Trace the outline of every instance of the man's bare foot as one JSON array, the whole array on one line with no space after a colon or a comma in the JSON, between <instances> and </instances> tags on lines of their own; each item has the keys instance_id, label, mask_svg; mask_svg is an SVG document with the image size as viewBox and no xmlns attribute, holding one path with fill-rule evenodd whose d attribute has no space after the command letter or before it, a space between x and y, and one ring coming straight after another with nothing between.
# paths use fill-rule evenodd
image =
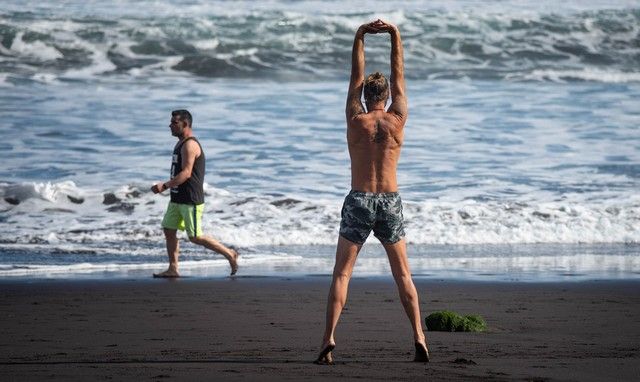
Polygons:
<instances>
[{"instance_id":1,"label":"man's bare foot","mask_svg":"<svg viewBox=\"0 0 640 382\"><path fill-rule=\"evenodd\" d=\"M323 358L319 358L314 361L314 364L321 365L334 365L333 357L332 356L332 352L328 352Z\"/></svg>"},{"instance_id":2,"label":"man's bare foot","mask_svg":"<svg viewBox=\"0 0 640 382\"><path fill-rule=\"evenodd\" d=\"M428 350L426 346L426 341L424 344L416 340L415 345L415 351L416 349L415 355L414 362L425 362L425 363L430 361L429 354Z\"/></svg>"},{"instance_id":3,"label":"man's bare foot","mask_svg":"<svg viewBox=\"0 0 640 382\"><path fill-rule=\"evenodd\" d=\"M334 363L332 355L331 351L332 352L335 348L336 344L332 342L328 342L330 343L325 344L322 349L317 358L314 362L315 364L324 365L333 365Z\"/></svg>"},{"instance_id":4,"label":"man's bare foot","mask_svg":"<svg viewBox=\"0 0 640 382\"><path fill-rule=\"evenodd\" d=\"M159 273L154 273L153 276L155 278L176 278L180 277L179 272L178 274L177 270L171 269L167 269L169 270Z\"/></svg>"},{"instance_id":5,"label":"man's bare foot","mask_svg":"<svg viewBox=\"0 0 640 382\"><path fill-rule=\"evenodd\" d=\"M232 276L236 274L238 270L238 265L237 261L239 256L239 254L235 249L231 249L231 251L233 255L229 260L230 265L231 267L231 271L230 275Z\"/></svg>"}]
</instances>

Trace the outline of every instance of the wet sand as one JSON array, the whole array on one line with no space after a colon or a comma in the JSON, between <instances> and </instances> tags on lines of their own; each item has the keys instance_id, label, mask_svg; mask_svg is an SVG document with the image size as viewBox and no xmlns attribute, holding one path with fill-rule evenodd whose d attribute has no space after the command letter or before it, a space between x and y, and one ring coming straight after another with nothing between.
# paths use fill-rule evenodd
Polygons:
<instances>
[{"instance_id":1,"label":"wet sand","mask_svg":"<svg viewBox=\"0 0 640 382\"><path fill-rule=\"evenodd\" d=\"M458 333L426 332L432 360L429 364L414 363L411 332L391 279L353 279L348 304L338 328L334 367L311 364L320 347L329 279L325 277L297 278L244 278L228 279L49 281L1 281L0 374L3 380L301 380L397 380L614 381L637 380L640 371L640 281L614 281L562 283L496 283L417 280L423 317L436 310L449 309L464 314L481 314L490 327L486 333Z\"/></svg>"}]
</instances>

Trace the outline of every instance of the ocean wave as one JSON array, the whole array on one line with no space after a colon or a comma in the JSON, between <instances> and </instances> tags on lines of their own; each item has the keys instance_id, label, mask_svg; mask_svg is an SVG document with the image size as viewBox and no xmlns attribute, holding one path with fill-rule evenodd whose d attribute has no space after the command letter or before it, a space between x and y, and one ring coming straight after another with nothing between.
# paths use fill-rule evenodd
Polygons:
<instances>
[{"instance_id":1,"label":"ocean wave","mask_svg":"<svg viewBox=\"0 0 640 382\"><path fill-rule=\"evenodd\" d=\"M624 199L591 201L531 202L508 200L493 200L483 201L405 200L404 211L408 244L513 244L536 243L640 243L640 197L631 195ZM0 248L18 245L42 245L67 246L63 251L114 251L130 251L137 246L145 246L162 240L160 223L168 198L154 195L144 187L125 186L115 190L94 190L78 188L72 181L57 184L45 183L0 184L0 217L6 225L0 244ZM205 230L226 243L244 247L267 245L330 245L337 241L341 200L334 198L303 199L297 196L254 194L236 194L206 185L207 201L203 224Z\"/></svg>"},{"instance_id":2,"label":"ocean wave","mask_svg":"<svg viewBox=\"0 0 640 382\"><path fill-rule=\"evenodd\" d=\"M0 13L0 71L11 74L9 78L39 78L88 79L109 76L155 76L164 74L209 77L286 79L314 81L347 77L353 33L358 23L375 17L375 13L328 13L321 10L313 13L308 9L295 11L272 10L225 12L179 17L158 15L110 17L106 15L78 16L16 12ZM584 10L556 14L541 10L524 12L471 12L466 9L436 9L407 11L399 10L388 14L392 21L399 24L404 38L407 76L412 79L463 78L499 80L638 82L640 53L640 8ZM384 70L387 66L388 39L367 36L368 67Z\"/></svg>"},{"instance_id":3,"label":"ocean wave","mask_svg":"<svg viewBox=\"0 0 640 382\"><path fill-rule=\"evenodd\" d=\"M588 81L611 83L619 83L640 82L640 72L623 72L595 69L569 70L557 70L539 69L527 74L519 74L520 78L527 80L538 81L543 81L547 80L555 82ZM508 77L514 78L512 75Z\"/></svg>"}]
</instances>

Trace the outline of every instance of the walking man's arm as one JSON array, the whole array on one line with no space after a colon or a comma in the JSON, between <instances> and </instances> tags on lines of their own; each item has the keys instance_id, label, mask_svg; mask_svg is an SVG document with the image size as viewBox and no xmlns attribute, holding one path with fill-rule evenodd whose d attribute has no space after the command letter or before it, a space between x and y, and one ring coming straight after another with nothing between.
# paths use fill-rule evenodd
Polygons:
<instances>
[{"instance_id":1,"label":"walking man's arm","mask_svg":"<svg viewBox=\"0 0 640 382\"><path fill-rule=\"evenodd\" d=\"M176 176L164 184L168 188L177 187L185 182L191 177L193 169L194 164L196 159L200 154L200 149L197 143L192 140L188 140L190 141L185 142L181 149L182 161L181 165L182 169Z\"/></svg>"},{"instance_id":2,"label":"walking man's arm","mask_svg":"<svg viewBox=\"0 0 640 382\"><path fill-rule=\"evenodd\" d=\"M178 174L167 182L155 184L151 187L152 192L159 193L171 188L179 186L190 178L192 174L194 164L196 159L200 154L200 149L197 143L187 140L181 149L182 157L182 163L181 165L182 169Z\"/></svg>"}]
</instances>

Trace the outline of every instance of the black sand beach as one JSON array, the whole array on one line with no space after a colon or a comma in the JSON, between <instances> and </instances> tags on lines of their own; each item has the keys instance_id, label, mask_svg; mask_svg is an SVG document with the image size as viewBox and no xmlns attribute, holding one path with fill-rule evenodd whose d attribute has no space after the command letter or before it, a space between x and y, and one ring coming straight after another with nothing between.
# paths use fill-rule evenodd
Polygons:
<instances>
[{"instance_id":1,"label":"black sand beach","mask_svg":"<svg viewBox=\"0 0 640 382\"><path fill-rule=\"evenodd\" d=\"M0 337L0 372L3 380L341 380L366 380L627 381L636 380L640 372L640 281L603 281L564 283L493 283L417 280L423 316L437 310L448 309L465 314L478 313L486 319L489 329L484 333L458 333L426 332L433 361L427 364L412 363L413 346L408 325L391 279L353 279L349 301L338 328L334 367L311 364L319 348L323 326L328 277L300 279L266 278L154 280L40 281L1 281L2 325Z\"/></svg>"}]
</instances>

